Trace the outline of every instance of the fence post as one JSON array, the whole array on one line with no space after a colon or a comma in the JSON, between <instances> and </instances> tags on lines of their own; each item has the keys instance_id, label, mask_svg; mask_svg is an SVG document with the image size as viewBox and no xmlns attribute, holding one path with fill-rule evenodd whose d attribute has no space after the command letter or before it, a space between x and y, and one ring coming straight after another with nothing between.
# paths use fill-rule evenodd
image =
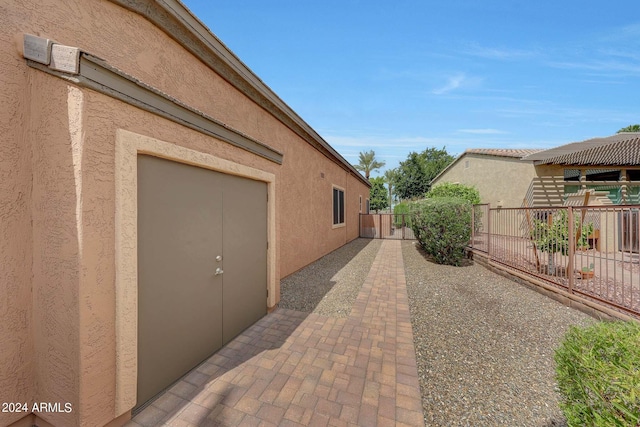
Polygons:
<instances>
[{"instance_id":1,"label":"fence post","mask_svg":"<svg viewBox=\"0 0 640 427\"><path fill-rule=\"evenodd\" d=\"M490 260L492 259L491 248L491 242L492 238L491 231L491 207L489 202L487 205L487 251L489 259Z\"/></svg>"},{"instance_id":2,"label":"fence post","mask_svg":"<svg viewBox=\"0 0 640 427\"><path fill-rule=\"evenodd\" d=\"M568 245L569 257L566 274L568 275L568 289L569 293L573 294L574 280L574 260L576 241L575 233L575 229L574 214L572 206L567 206L568 216Z\"/></svg>"},{"instance_id":3,"label":"fence post","mask_svg":"<svg viewBox=\"0 0 640 427\"><path fill-rule=\"evenodd\" d=\"M472 205L471 225L471 246L472 250L474 248L475 232L475 211L476 205Z\"/></svg>"},{"instance_id":4,"label":"fence post","mask_svg":"<svg viewBox=\"0 0 640 427\"><path fill-rule=\"evenodd\" d=\"M405 229L406 225L405 220L405 214L402 214L402 225L401 223L402 229L402 240L406 239L405 238Z\"/></svg>"},{"instance_id":5,"label":"fence post","mask_svg":"<svg viewBox=\"0 0 640 427\"><path fill-rule=\"evenodd\" d=\"M382 218L382 214L379 214L379 221L380 231L379 229L380 239L384 238L383 237L383 230Z\"/></svg>"}]
</instances>

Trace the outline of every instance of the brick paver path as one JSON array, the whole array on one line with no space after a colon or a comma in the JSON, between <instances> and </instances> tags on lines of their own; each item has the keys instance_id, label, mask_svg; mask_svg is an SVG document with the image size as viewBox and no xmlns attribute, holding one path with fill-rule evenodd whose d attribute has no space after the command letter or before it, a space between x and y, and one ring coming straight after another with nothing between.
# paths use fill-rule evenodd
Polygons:
<instances>
[{"instance_id":1,"label":"brick paver path","mask_svg":"<svg viewBox=\"0 0 640 427\"><path fill-rule=\"evenodd\" d=\"M126 425L129 427L165 425L170 426L272 426L424 426L400 241L384 241L378 253L348 318L335 318L282 309L278 309L255 324L175 385Z\"/></svg>"}]
</instances>

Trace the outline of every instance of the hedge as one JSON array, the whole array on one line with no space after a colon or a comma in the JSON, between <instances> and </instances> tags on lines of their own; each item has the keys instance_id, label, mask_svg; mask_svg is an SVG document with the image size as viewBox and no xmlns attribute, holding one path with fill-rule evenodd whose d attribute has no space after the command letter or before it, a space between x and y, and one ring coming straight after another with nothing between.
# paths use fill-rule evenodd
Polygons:
<instances>
[{"instance_id":1,"label":"hedge","mask_svg":"<svg viewBox=\"0 0 640 427\"><path fill-rule=\"evenodd\" d=\"M414 202L410 206L411 211L412 229L421 246L428 254L432 256L435 262L440 264L459 265L464 257L464 251L471 237L471 217L472 205L466 200L455 198L433 198Z\"/></svg>"}]
</instances>

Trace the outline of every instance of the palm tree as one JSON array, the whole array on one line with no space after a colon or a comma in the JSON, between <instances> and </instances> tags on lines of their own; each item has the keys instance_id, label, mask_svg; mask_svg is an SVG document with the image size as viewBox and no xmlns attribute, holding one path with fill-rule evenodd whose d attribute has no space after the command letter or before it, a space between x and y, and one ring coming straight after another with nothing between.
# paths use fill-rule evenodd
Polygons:
<instances>
[{"instance_id":1,"label":"palm tree","mask_svg":"<svg viewBox=\"0 0 640 427\"><path fill-rule=\"evenodd\" d=\"M396 169L390 169L385 171L384 176L386 182L387 182L389 190L389 204L390 210L392 207L392 188L394 184L394 181L396 177L396 173L397 173Z\"/></svg>"},{"instance_id":2,"label":"palm tree","mask_svg":"<svg viewBox=\"0 0 640 427\"><path fill-rule=\"evenodd\" d=\"M369 179L371 171L381 168L385 165L385 161L377 161L375 158L375 153L372 149L371 151L361 152L359 154L359 164L354 166L357 170L365 173L365 178Z\"/></svg>"}]
</instances>

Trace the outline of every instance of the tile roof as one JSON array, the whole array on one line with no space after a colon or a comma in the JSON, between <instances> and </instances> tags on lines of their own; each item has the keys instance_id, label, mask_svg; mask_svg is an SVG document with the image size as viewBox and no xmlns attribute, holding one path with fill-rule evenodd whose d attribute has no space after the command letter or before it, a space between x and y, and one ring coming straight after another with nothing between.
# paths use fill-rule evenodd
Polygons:
<instances>
[{"instance_id":1,"label":"tile roof","mask_svg":"<svg viewBox=\"0 0 640 427\"><path fill-rule=\"evenodd\" d=\"M640 133L621 133L605 138L596 138L580 142L572 143L526 156L523 160L533 161L537 164L578 165L611 166L617 166L640 165Z\"/></svg>"},{"instance_id":2,"label":"tile roof","mask_svg":"<svg viewBox=\"0 0 640 427\"><path fill-rule=\"evenodd\" d=\"M464 154L477 154L494 156L519 158L539 152L542 150L536 149L504 149L482 148L472 149L474 148L465 150Z\"/></svg>"}]
</instances>

